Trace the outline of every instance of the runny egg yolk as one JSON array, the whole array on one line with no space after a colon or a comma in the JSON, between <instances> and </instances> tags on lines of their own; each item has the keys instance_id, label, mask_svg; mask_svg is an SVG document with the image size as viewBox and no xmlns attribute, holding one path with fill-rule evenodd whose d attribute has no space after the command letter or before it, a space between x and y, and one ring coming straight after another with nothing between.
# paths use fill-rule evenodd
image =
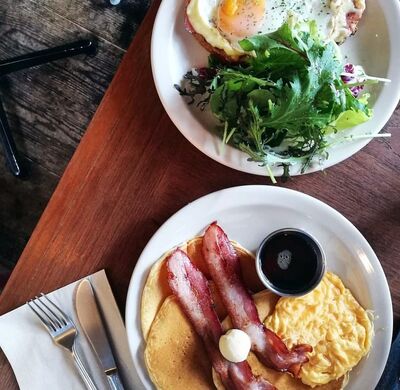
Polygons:
<instances>
[{"instance_id":1,"label":"runny egg yolk","mask_svg":"<svg viewBox=\"0 0 400 390\"><path fill-rule=\"evenodd\" d=\"M265 14L266 0L221 0L218 7L217 18L217 27L228 39L233 37L239 40L256 34L258 33L263 22Z\"/></svg>"}]
</instances>

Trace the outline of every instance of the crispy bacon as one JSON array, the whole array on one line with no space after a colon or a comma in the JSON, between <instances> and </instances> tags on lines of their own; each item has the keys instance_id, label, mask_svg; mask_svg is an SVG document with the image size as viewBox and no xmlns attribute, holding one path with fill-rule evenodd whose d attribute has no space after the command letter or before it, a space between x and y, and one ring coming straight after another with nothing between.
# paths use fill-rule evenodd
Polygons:
<instances>
[{"instance_id":1,"label":"crispy bacon","mask_svg":"<svg viewBox=\"0 0 400 390\"><path fill-rule=\"evenodd\" d=\"M249 292L244 285L241 273L239 259L230 241L225 233L217 224L213 223L207 228L203 241L203 254L209 269L210 274L218 290L235 328L243 330L250 336L252 343L252 349L260 360L266 365L279 371L288 371L297 377L302 364L308 361L306 353L312 351L312 347L308 345L297 345L289 350L279 336L264 326L259 318L256 306Z\"/></svg>"},{"instance_id":2,"label":"crispy bacon","mask_svg":"<svg viewBox=\"0 0 400 390\"><path fill-rule=\"evenodd\" d=\"M362 15L362 12L351 12L346 15L347 24L350 31L353 36L357 31L358 25Z\"/></svg>"},{"instance_id":3,"label":"crispy bacon","mask_svg":"<svg viewBox=\"0 0 400 390\"><path fill-rule=\"evenodd\" d=\"M353 0L353 3L354 7L352 11L347 13L346 16L347 25L351 34L355 34L357 30L358 24L360 21L362 17L365 10L365 1L363 0Z\"/></svg>"},{"instance_id":4,"label":"crispy bacon","mask_svg":"<svg viewBox=\"0 0 400 390\"><path fill-rule=\"evenodd\" d=\"M223 333L221 324L213 307L213 303L207 280L203 274L192 263L186 254L178 248L167 259L168 278L169 284L181 307L199 335L202 339L213 366L216 371L219 375L225 388L229 390L245 390L249 389L260 390L276 390L275 387L264 379L253 375L250 367L246 361L239 363L232 363L226 360L221 354L218 347L219 338Z\"/></svg>"}]
</instances>

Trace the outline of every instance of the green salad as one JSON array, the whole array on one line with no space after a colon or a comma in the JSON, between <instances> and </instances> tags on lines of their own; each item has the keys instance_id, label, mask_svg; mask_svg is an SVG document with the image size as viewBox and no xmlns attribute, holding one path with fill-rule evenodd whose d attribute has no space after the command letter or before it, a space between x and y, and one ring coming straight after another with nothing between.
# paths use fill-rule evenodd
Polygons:
<instances>
[{"instance_id":1,"label":"green salad","mask_svg":"<svg viewBox=\"0 0 400 390\"><path fill-rule=\"evenodd\" d=\"M220 123L217 130L224 143L228 143L248 154L250 159L265 167L274 183L271 166L283 166L285 175L289 175L290 165L301 164L303 173L313 160L323 160L328 157L327 148L334 143L334 134L369 120L373 114L368 105L368 94L361 94L363 85L376 82L376 80L366 79L360 82L355 78L343 76L345 66L341 60L337 45L333 41L326 42L319 36L315 21L299 21L290 16L286 23L273 33L256 36L240 41L240 47L250 54L243 63L227 64L212 56L209 57L209 65L205 68L194 69L186 74L182 86L175 86L181 94L189 98L189 103L195 102L203 110L207 105Z\"/></svg>"}]
</instances>

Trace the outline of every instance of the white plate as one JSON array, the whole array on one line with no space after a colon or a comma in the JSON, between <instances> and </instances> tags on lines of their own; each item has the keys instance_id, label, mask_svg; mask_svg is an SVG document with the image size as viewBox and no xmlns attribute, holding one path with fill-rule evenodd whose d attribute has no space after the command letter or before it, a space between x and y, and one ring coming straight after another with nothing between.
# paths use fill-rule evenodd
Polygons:
<instances>
[{"instance_id":1,"label":"white plate","mask_svg":"<svg viewBox=\"0 0 400 390\"><path fill-rule=\"evenodd\" d=\"M210 131L217 124L210 113L201 112L193 106L189 106L173 87L174 84L179 84L184 74L192 68L206 65L208 54L184 28L184 0L162 0L154 25L151 46L151 61L154 80L161 102L172 121L185 137L197 148L211 158L229 167L253 174L266 175L266 169L253 162L247 161L248 155L230 146L220 151L220 139ZM348 134L378 133L390 118L400 98L400 50L398 50L398 37L400 37L400 2L396 0L367 0L367 8L359 25L359 29L356 35L348 39L342 47L343 54L347 56L349 62L362 65L368 74L392 79L390 84L378 86L371 89L371 103L374 109L374 117L368 122L351 129ZM368 143L368 138L339 145L330 149L329 157L323 166L316 164L308 169L307 173L331 166L353 155ZM291 168L291 175L300 174L300 166ZM274 168L273 173L277 176L282 174L282 168Z\"/></svg>"},{"instance_id":2,"label":"white plate","mask_svg":"<svg viewBox=\"0 0 400 390\"><path fill-rule=\"evenodd\" d=\"M142 289L151 266L165 252L178 244L199 234L213 221L217 220L231 239L235 240L254 252L258 245L266 235L275 230L288 227L300 228L312 234L323 245L327 258L327 269L337 273L364 308L373 310L375 317L374 322L376 333L370 354L351 372L349 385L346 390L373 390L383 371L389 352L392 334L392 323L393 319L390 293L384 273L378 259L367 242L357 229L345 218L335 210L318 200L296 191L270 186L242 186L219 191L203 197L183 208L162 225L146 246L139 259L131 279L128 293L125 319L129 344L136 369L146 389L153 388L147 373L143 359L144 340L141 333L140 320L140 304Z\"/></svg>"}]
</instances>

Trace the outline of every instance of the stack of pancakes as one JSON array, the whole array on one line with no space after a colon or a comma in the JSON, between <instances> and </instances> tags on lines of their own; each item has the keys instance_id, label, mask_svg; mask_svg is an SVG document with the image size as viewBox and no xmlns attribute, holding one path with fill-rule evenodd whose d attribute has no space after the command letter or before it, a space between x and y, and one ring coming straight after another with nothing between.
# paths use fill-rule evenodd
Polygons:
<instances>
[{"instance_id":1,"label":"stack of pancakes","mask_svg":"<svg viewBox=\"0 0 400 390\"><path fill-rule=\"evenodd\" d=\"M141 312L141 320L143 336L146 342L144 356L145 363L150 377L157 389L170 390L224 389L217 374L213 371L212 366L202 342L183 312L168 285L166 263L167 253L156 262L149 273L142 295ZM232 242L239 256L244 281L247 287L251 291L258 310L259 317L262 322L272 313L280 297L267 291L260 281L256 273L254 256L236 242ZM261 364L254 354L250 353L248 360L254 374L263 376L280 390L306 390L311 388L289 374L276 371ZM180 249L186 252L193 263L210 279L202 253L202 237L197 237L181 245ZM225 331L231 327L230 320L212 281L209 282L216 310ZM325 385L312 387L317 390L334 390L343 388L346 381L346 375Z\"/></svg>"}]
</instances>

